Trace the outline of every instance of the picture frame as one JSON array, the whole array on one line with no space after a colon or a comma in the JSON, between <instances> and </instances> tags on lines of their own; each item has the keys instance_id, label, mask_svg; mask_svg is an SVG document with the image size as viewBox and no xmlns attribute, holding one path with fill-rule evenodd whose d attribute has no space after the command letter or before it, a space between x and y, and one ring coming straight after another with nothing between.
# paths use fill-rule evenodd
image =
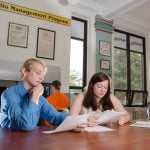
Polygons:
<instances>
[{"instance_id":1,"label":"picture frame","mask_svg":"<svg viewBox=\"0 0 150 150\"><path fill-rule=\"evenodd\" d=\"M47 59L49 59L54 60L55 52L55 44L56 32L51 30L40 28L38 28L37 40L37 44L36 57Z\"/></svg>"},{"instance_id":2,"label":"picture frame","mask_svg":"<svg viewBox=\"0 0 150 150\"><path fill-rule=\"evenodd\" d=\"M110 61L108 60L100 60L100 69L103 69L110 70Z\"/></svg>"},{"instance_id":3,"label":"picture frame","mask_svg":"<svg viewBox=\"0 0 150 150\"><path fill-rule=\"evenodd\" d=\"M28 44L28 38L29 26L25 25L12 22L9 22L8 32L7 45L12 46L18 47L27 48Z\"/></svg>"},{"instance_id":4,"label":"picture frame","mask_svg":"<svg viewBox=\"0 0 150 150\"><path fill-rule=\"evenodd\" d=\"M110 42L106 42L106 41L99 40L99 53L100 55L111 56L111 46Z\"/></svg>"}]
</instances>

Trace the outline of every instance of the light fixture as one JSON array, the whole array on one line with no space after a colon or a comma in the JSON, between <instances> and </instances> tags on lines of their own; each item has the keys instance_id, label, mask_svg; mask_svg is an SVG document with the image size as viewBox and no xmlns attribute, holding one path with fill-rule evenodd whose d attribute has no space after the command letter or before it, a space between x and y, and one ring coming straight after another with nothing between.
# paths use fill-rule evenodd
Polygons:
<instances>
[{"instance_id":1,"label":"light fixture","mask_svg":"<svg viewBox=\"0 0 150 150\"><path fill-rule=\"evenodd\" d=\"M73 5L77 4L80 0L60 0L58 1L61 5L66 6L70 4Z\"/></svg>"},{"instance_id":2,"label":"light fixture","mask_svg":"<svg viewBox=\"0 0 150 150\"><path fill-rule=\"evenodd\" d=\"M78 2L82 0L67 0L69 4L74 5L78 3Z\"/></svg>"},{"instance_id":3,"label":"light fixture","mask_svg":"<svg viewBox=\"0 0 150 150\"><path fill-rule=\"evenodd\" d=\"M59 3L64 6L67 6L69 4L68 1L69 0L59 0Z\"/></svg>"}]
</instances>

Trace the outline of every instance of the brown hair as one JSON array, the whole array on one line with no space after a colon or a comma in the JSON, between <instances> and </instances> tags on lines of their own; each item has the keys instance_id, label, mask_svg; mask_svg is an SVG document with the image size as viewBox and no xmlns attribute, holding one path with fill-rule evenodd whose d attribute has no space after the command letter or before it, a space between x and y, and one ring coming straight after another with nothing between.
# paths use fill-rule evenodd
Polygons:
<instances>
[{"instance_id":1,"label":"brown hair","mask_svg":"<svg viewBox=\"0 0 150 150\"><path fill-rule=\"evenodd\" d=\"M60 90L61 86L61 82L59 80L55 80L50 84L55 87L56 90Z\"/></svg>"},{"instance_id":2,"label":"brown hair","mask_svg":"<svg viewBox=\"0 0 150 150\"><path fill-rule=\"evenodd\" d=\"M100 110L101 108L103 112L105 110L112 109L113 107L113 105L110 99L110 77L106 74L102 72L97 72L99 73L95 73L91 78L89 82L87 91L85 92L85 96L83 100L83 106L86 108L92 108L93 111L94 109L94 111L98 109L99 108ZM106 94L102 98L99 102L98 105L93 91L93 87L97 82L101 82L106 80L108 80L108 89Z\"/></svg>"}]
</instances>

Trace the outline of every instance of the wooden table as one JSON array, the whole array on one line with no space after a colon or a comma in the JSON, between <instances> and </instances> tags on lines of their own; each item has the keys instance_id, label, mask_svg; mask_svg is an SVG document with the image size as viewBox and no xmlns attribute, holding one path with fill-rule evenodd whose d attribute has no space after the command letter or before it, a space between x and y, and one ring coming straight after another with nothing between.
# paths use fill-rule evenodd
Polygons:
<instances>
[{"instance_id":1,"label":"wooden table","mask_svg":"<svg viewBox=\"0 0 150 150\"><path fill-rule=\"evenodd\" d=\"M0 150L150 150L150 129L146 128L131 127L127 124L123 126L113 125L109 126L116 129L117 130L106 132L95 132L97 133L91 132L75 132L71 131L59 133L51 134L44 134L40 132L48 129L49 131L50 127L38 126L34 131L30 132L22 132L14 131L7 129L0 129Z\"/></svg>"}]
</instances>

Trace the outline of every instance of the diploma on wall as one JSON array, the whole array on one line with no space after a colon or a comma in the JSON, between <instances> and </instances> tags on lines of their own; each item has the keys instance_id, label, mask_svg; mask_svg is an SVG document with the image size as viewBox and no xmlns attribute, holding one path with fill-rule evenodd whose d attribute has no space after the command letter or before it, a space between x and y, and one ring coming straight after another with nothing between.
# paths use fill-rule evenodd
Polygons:
<instances>
[{"instance_id":1,"label":"diploma on wall","mask_svg":"<svg viewBox=\"0 0 150 150\"><path fill-rule=\"evenodd\" d=\"M75 128L79 125L83 123L84 122L86 122L87 118L88 120L89 114L85 114L83 115L69 116L67 116L67 117L55 130L47 131L43 131L42 133L50 134L60 132L71 130Z\"/></svg>"}]
</instances>

